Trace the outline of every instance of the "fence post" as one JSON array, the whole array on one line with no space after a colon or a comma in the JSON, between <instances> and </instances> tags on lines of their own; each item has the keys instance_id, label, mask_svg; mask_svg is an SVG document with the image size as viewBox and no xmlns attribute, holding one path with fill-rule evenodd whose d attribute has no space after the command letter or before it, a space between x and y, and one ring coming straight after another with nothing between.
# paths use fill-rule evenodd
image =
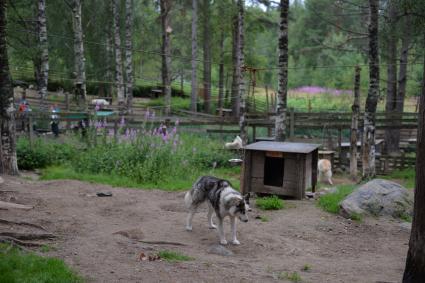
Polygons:
<instances>
[{"instance_id":1,"label":"fence post","mask_svg":"<svg viewBox=\"0 0 425 283\"><path fill-rule=\"evenodd\" d=\"M33 146L34 133L33 130L33 121L32 116L29 112L28 114L29 132L29 138L30 148L34 147Z\"/></svg>"},{"instance_id":2,"label":"fence post","mask_svg":"<svg viewBox=\"0 0 425 283\"><path fill-rule=\"evenodd\" d=\"M350 138L350 175L351 179L356 180L358 172L357 171L357 134L359 121L360 111L360 72L361 70L359 66L356 66L355 71L354 99L352 107L352 118Z\"/></svg>"},{"instance_id":3,"label":"fence post","mask_svg":"<svg viewBox=\"0 0 425 283\"><path fill-rule=\"evenodd\" d=\"M290 131L289 138L293 138L294 137L295 125L295 116L294 109L292 106L290 109Z\"/></svg>"}]
</instances>

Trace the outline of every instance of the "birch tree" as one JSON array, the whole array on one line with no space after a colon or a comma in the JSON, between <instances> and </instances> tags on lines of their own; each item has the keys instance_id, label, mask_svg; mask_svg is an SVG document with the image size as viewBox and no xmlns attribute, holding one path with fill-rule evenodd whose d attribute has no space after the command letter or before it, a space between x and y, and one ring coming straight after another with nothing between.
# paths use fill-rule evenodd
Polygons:
<instances>
[{"instance_id":1,"label":"birch tree","mask_svg":"<svg viewBox=\"0 0 425 283\"><path fill-rule=\"evenodd\" d=\"M237 42L237 63L238 69L237 73L238 77L238 89L237 94L239 98L240 102L240 106L239 110L240 116L239 122L240 130L240 136L242 140L244 145L248 142L248 138L246 130L246 116L245 118L246 105L245 90L243 69L244 63L244 8L245 4L244 0L238 0L237 3L238 12L237 15L237 33L238 37Z\"/></svg>"},{"instance_id":2,"label":"birch tree","mask_svg":"<svg viewBox=\"0 0 425 283\"><path fill-rule=\"evenodd\" d=\"M232 29L232 78L231 97L232 113L234 117L239 117L240 113L240 102L239 89L240 81L239 83L241 67L239 64L239 40L240 40L238 24L238 16L237 12L233 14Z\"/></svg>"},{"instance_id":3,"label":"birch tree","mask_svg":"<svg viewBox=\"0 0 425 283\"><path fill-rule=\"evenodd\" d=\"M86 81L85 62L84 50L84 46L83 37L84 39L82 24L82 7L81 0L73 0L71 6L73 17L74 44L74 60L75 68L74 66L75 74L75 78L74 85L79 91L80 97L78 97L78 102L81 97L83 99L82 103L85 111L87 107L86 101L87 101Z\"/></svg>"},{"instance_id":4,"label":"birch tree","mask_svg":"<svg viewBox=\"0 0 425 283\"><path fill-rule=\"evenodd\" d=\"M130 112L132 107L133 91L133 86L134 82L133 73L133 42L132 38L133 30L133 0L126 0L125 3L126 14L125 35L125 61L126 83L126 90L127 108Z\"/></svg>"},{"instance_id":5,"label":"birch tree","mask_svg":"<svg viewBox=\"0 0 425 283\"><path fill-rule=\"evenodd\" d=\"M162 60L162 79L163 91L165 102L165 114L169 115L171 111L171 77L170 73L171 63L171 54L170 37L172 30L170 20L171 0L160 0L160 6L162 34L161 56Z\"/></svg>"},{"instance_id":6,"label":"birch tree","mask_svg":"<svg viewBox=\"0 0 425 283\"><path fill-rule=\"evenodd\" d=\"M14 117L14 103L13 92L9 68L6 37L6 27L7 25L6 20L7 0L0 0L0 80L0 174L10 174L14 175L18 174L16 150L15 120Z\"/></svg>"},{"instance_id":7,"label":"birch tree","mask_svg":"<svg viewBox=\"0 0 425 283\"><path fill-rule=\"evenodd\" d=\"M38 87L38 93L40 101L40 109L46 109L45 100L47 94L47 90L49 70L48 44L47 31L46 8L46 0L38 0L38 38L39 44L40 64L41 68L40 69Z\"/></svg>"},{"instance_id":8,"label":"birch tree","mask_svg":"<svg viewBox=\"0 0 425 283\"><path fill-rule=\"evenodd\" d=\"M224 54L225 50L224 49L224 45L225 33L223 20L220 24L220 32L219 49L220 47L219 54L220 57L219 62L219 68L218 99L218 106L221 110L224 106ZM223 15L225 9L224 5L224 1L220 1L218 6L219 10L219 15Z\"/></svg>"},{"instance_id":9,"label":"birch tree","mask_svg":"<svg viewBox=\"0 0 425 283\"><path fill-rule=\"evenodd\" d=\"M279 53L278 65L279 69L278 78L278 90L276 111L275 130L275 141L284 141L286 137L285 133L286 129L285 121L286 123L287 102L288 68L288 22L289 0L280 0L280 28L278 45Z\"/></svg>"},{"instance_id":10,"label":"birch tree","mask_svg":"<svg viewBox=\"0 0 425 283\"><path fill-rule=\"evenodd\" d=\"M375 129L376 111L379 93L379 65L378 42L378 18L379 0L369 0L370 20L368 29L369 33L369 86L365 109L364 120L363 143L363 154L362 158L363 170L362 174L363 178L371 178L375 176Z\"/></svg>"},{"instance_id":11,"label":"birch tree","mask_svg":"<svg viewBox=\"0 0 425 283\"><path fill-rule=\"evenodd\" d=\"M115 83L117 92L118 106L120 111L125 111L125 94L123 77L122 70L122 57L121 48L120 25L120 0L112 0L112 12L113 16L114 36L114 43L115 65Z\"/></svg>"},{"instance_id":12,"label":"birch tree","mask_svg":"<svg viewBox=\"0 0 425 283\"><path fill-rule=\"evenodd\" d=\"M192 67L191 74L191 111L197 112L197 88L198 84L197 79L197 32L198 10L198 0L192 0L192 15L191 38L191 56L192 54L191 61L191 69Z\"/></svg>"},{"instance_id":13,"label":"birch tree","mask_svg":"<svg viewBox=\"0 0 425 283\"><path fill-rule=\"evenodd\" d=\"M204 96L204 110L206 113L210 113L211 97L211 45L210 47L211 42L210 40L212 36L210 30L210 0L204 0L203 3L203 74Z\"/></svg>"}]
</instances>

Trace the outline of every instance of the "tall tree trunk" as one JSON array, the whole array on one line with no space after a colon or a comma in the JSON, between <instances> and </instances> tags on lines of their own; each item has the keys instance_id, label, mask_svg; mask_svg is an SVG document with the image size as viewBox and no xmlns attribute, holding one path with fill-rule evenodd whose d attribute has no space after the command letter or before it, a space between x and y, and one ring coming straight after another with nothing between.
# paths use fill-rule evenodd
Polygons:
<instances>
[{"instance_id":1,"label":"tall tree trunk","mask_svg":"<svg viewBox=\"0 0 425 283\"><path fill-rule=\"evenodd\" d=\"M47 95L47 91L49 68L48 45L47 33L46 10L45 12L46 6L46 0L38 0L38 29L39 51L41 61L41 65L40 80L38 83L38 87L39 87L38 91L40 102L40 110L46 110L45 99Z\"/></svg>"},{"instance_id":2,"label":"tall tree trunk","mask_svg":"<svg viewBox=\"0 0 425 283\"><path fill-rule=\"evenodd\" d=\"M398 80L397 104L396 108L398 112L403 112L404 108L404 102L406 94L407 78L407 72L408 58L409 50L411 39L411 23L410 18L406 16L403 23L403 31L401 41L401 45L400 64Z\"/></svg>"},{"instance_id":3,"label":"tall tree trunk","mask_svg":"<svg viewBox=\"0 0 425 283\"><path fill-rule=\"evenodd\" d=\"M114 70L114 51L113 44L114 46L112 32L110 28L107 29L106 46L106 56L107 54L106 63L106 74L105 74L107 83L108 82L112 82L114 79L114 74L113 76ZM113 87L112 83L108 83L106 84L108 96L111 97L113 96Z\"/></svg>"},{"instance_id":4,"label":"tall tree trunk","mask_svg":"<svg viewBox=\"0 0 425 283\"><path fill-rule=\"evenodd\" d=\"M203 7L203 60L203 71L204 77L203 75L204 91L204 110L207 114L210 112L211 100L211 53L210 40L211 36L210 29L210 0L204 0Z\"/></svg>"},{"instance_id":5,"label":"tall tree trunk","mask_svg":"<svg viewBox=\"0 0 425 283\"><path fill-rule=\"evenodd\" d=\"M162 44L161 48L162 60L162 80L163 90L165 101L165 114L169 115L171 111L171 78L170 74L171 60L171 56L170 35L172 31L170 24L170 18L171 0L160 0L161 19L162 31Z\"/></svg>"},{"instance_id":6,"label":"tall tree trunk","mask_svg":"<svg viewBox=\"0 0 425 283\"><path fill-rule=\"evenodd\" d=\"M369 87L366 102L364 120L363 147L363 156L362 160L363 168L363 178L371 178L375 176L375 133L376 111L379 93L379 66L378 43L378 14L379 0L369 0L370 12L369 35Z\"/></svg>"},{"instance_id":7,"label":"tall tree trunk","mask_svg":"<svg viewBox=\"0 0 425 283\"><path fill-rule=\"evenodd\" d=\"M122 55L121 48L120 25L120 0L112 0L112 12L113 16L114 36L114 43L115 65L115 82L117 93L118 107L120 112L126 111L125 110L126 105L125 100L125 96L124 83L122 71Z\"/></svg>"},{"instance_id":8,"label":"tall tree trunk","mask_svg":"<svg viewBox=\"0 0 425 283\"><path fill-rule=\"evenodd\" d=\"M191 62L192 66L191 75L191 111L197 112L197 92L198 90L197 85L198 87L197 78L197 31L198 9L198 0L192 0L192 55Z\"/></svg>"},{"instance_id":9,"label":"tall tree trunk","mask_svg":"<svg viewBox=\"0 0 425 283\"><path fill-rule=\"evenodd\" d=\"M237 13L233 16L232 35L232 78L231 97L232 113L234 117L239 117L240 113L240 104L239 87L240 83L239 81L241 69L241 66L239 66L239 55L238 57L239 44L238 23L238 17Z\"/></svg>"},{"instance_id":10,"label":"tall tree trunk","mask_svg":"<svg viewBox=\"0 0 425 283\"><path fill-rule=\"evenodd\" d=\"M81 95L78 99L82 98L82 102L85 111L87 109L87 105L86 100L87 100L86 87L86 78L85 67L84 48L83 38L82 19L82 9L81 0L74 0L72 9L73 17L74 44L74 49L75 71L75 87L79 89Z\"/></svg>"},{"instance_id":11,"label":"tall tree trunk","mask_svg":"<svg viewBox=\"0 0 425 283\"><path fill-rule=\"evenodd\" d=\"M352 122L351 126L350 147L350 175L352 180L357 181L357 139L358 123L360 115L360 74L361 70L359 66L356 66L355 71L354 95L354 101L352 107Z\"/></svg>"},{"instance_id":12,"label":"tall tree trunk","mask_svg":"<svg viewBox=\"0 0 425 283\"><path fill-rule=\"evenodd\" d=\"M223 103L224 97L224 28L222 24L221 26L220 45L220 51L219 70L219 81L218 100L218 106L221 110L224 106L224 101ZM221 8L220 11L224 11Z\"/></svg>"},{"instance_id":13,"label":"tall tree trunk","mask_svg":"<svg viewBox=\"0 0 425 283\"><path fill-rule=\"evenodd\" d=\"M0 0L0 78L0 174L6 174L17 175L18 173L16 150L15 120L13 115L15 115L13 91L9 69L6 36L6 28L7 24L6 20L7 0Z\"/></svg>"},{"instance_id":14,"label":"tall tree trunk","mask_svg":"<svg viewBox=\"0 0 425 283\"><path fill-rule=\"evenodd\" d=\"M133 42L132 38L133 30L133 0L126 0L125 5L126 13L125 36L125 61L126 83L126 88L127 108L130 112L132 107L133 93L133 86L134 82L133 73Z\"/></svg>"},{"instance_id":15,"label":"tall tree trunk","mask_svg":"<svg viewBox=\"0 0 425 283\"><path fill-rule=\"evenodd\" d=\"M412 227L409 244L409 248L406 261L406 265L403 278L403 283L418 283L423 282L425 275L425 169L424 171L425 165L425 55L424 58L422 85L422 91L420 101L419 118L417 142L416 161L416 183L414 195L414 207ZM424 47L425 45L425 32L424 34Z\"/></svg>"},{"instance_id":16,"label":"tall tree trunk","mask_svg":"<svg viewBox=\"0 0 425 283\"><path fill-rule=\"evenodd\" d=\"M387 84L386 105L385 110L387 114L393 114L396 110L398 97L397 99L397 37L396 32L397 24L396 26L397 9L396 5L395 0L390 0L388 3L388 20L387 57ZM387 153L394 153L399 151L399 143L400 133L399 129L385 129L385 144Z\"/></svg>"},{"instance_id":17,"label":"tall tree trunk","mask_svg":"<svg viewBox=\"0 0 425 283\"><path fill-rule=\"evenodd\" d=\"M276 112L275 129L275 141L284 141L286 137L286 128L285 121L286 123L287 101L287 95L288 73L288 20L289 0L281 0L280 5L280 18L279 49L279 61L278 59L279 69L278 80L279 84L277 102Z\"/></svg>"},{"instance_id":18,"label":"tall tree trunk","mask_svg":"<svg viewBox=\"0 0 425 283\"><path fill-rule=\"evenodd\" d=\"M246 129L247 122L246 121L246 99L245 94L244 75L242 69L244 65L244 0L238 0L237 4L238 10L237 30L238 38L238 47L237 51L238 65L239 69L237 73L239 77L238 78L239 85L238 86L238 96L240 100L240 106L239 110L240 116L239 122L240 130L240 136L242 140L244 145L248 143L248 137Z\"/></svg>"}]
</instances>

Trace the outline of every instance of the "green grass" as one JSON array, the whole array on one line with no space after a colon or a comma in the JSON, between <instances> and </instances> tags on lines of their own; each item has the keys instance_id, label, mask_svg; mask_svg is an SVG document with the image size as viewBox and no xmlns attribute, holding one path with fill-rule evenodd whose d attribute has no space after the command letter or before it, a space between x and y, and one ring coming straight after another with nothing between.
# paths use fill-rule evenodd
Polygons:
<instances>
[{"instance_id":1,"label":"green grass","mask_svg":"<svg viewBox=\"0 0 425 283\"><path fill-rule=\"evenodd\" d=\"M305 264L302 268L303 269L301 270L306 272L311 270L311 266L309 264Z\"/></svg>"},{"instance_id":2,"label":"green grass","mask_svg":"<svg viewBox=\"0 0 425 283\"><path fill-rule=\"evenodd\" d=\"M260 221L263 222L269 222L269 218L266 216L260 216Z\"/></svg>"},{"instance_id":3,"label":"green grass","mask_svg":"<svg viewBox=\"0 0 425 283\"><path fill-rule=\"evenodd\" d=\"M396 182L400 182L401 180L401 185L405 186L406 188L411 189L415 187L415 177L416 175L415 168L409 168L407 169L394 171L388 175L384 176L382 176L383 179L392 180Z\"/></svg>"},{"instance_id":4,"label":"green grass","mask_svg":"<svg viewBox=\"0 0 425 283\"><path fill-rule=\"evenodd\" d=\"M337 191L333 193L329 193L324 195L319 198L318 205L320 207L324 210L328 212L336 214L339 213L340 207L340 202L347 196L355 189L355 185L341 185L337 187Z\"/></svg>"},{"instance_id":5,"label":"green grass","mask_svg":"<svg viewBox=\"0 0 425 283\"><path fill-rule=\"evenodd\" d=\"M65 165L60 166L52 166L41 170L42 175L41 175L40 180L55 180L62 179L77 180L108 185L115 187L121 187L143 189L159 189L167 191L175 191L186 190L192 187L193 184L200 175L212 175L221 178L227 179L231 182L235 189L239 189L240 183L239 177L240 171L240 167L226 168L222 168L201 172L190 172L185 176L181 176L177 178L162 179L157 184L149 183L139 183L128 177L111 174L110 175L85 173L76 172L72 167Z\"/></svg>"},{"instance_id":6,"label":"green grass","mask_svg":"<svg viewBox=\"0 0 425 283\"><path fill-rule=\"evenodd\" d=\"M54 283L59 282L63 283L72 282L85 282L82 278L69 268L65 264L62 260L53 258L47 258L36 255L32 253L23 252L15 248L12 248L8 245L1 244L0 247L0 282L26 282L49 283Z\"/></svg>"},{"instance_id":7,"label":"green grass","mask_svg":"<svg viewBox=\"0 0 425 283\"><path fill-rule=\"evenodd\" d=\"M269 197L257 198L256 201L256 206L263 210L278 210L284 208L284 202L276 196L271 196Z\"/></svg>"},{"instance_id":8,"label":"green grass","mask_svg":"<svg viewBox=\"0 0 425 283\"><path fill-rule=\"evenodd\" d=\"M301 277L298 273L294 271L295 272L290 273L286 272L283 272L279 273L278 278L278 279L283 280L288 280L292 282L299 283L297 282L302 282L302 278Z\"/></svg>"},{"instance_id":9,"label":"green grass","mask_svg":"<svg viewBox=\"0 0 425 283\"><path fill-rule=\"evenodd\" d=\"M179 252L167 250L163 250L158 253L158 254L161 258L167 261L171 262L186 261L190 261L194 260L194 258L189 256L187 256Z\"/></svg>"}]
</instances>

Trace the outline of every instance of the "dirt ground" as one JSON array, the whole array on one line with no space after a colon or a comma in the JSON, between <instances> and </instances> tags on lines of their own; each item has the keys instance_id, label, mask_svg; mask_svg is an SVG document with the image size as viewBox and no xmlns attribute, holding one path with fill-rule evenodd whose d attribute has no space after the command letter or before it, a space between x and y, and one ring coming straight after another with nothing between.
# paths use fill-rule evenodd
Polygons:
<instances>
[{"instance_id":1,"label":"dirt ground","mask_svg":"<svg viewBox=\"0 0 425 283\"><path fill-rule=\"evenodd\" d=\"M361 224L322 211L316 207L313 200L287 201L289 208L280 211L268 212L259 211L255 208L249 213L250 221L237 226L241 246L227 246L235 255L226 257L207 253L209 247L219 242L216 231L208 229L205 209L196 215L192 232L185 231L184 222L186 214L183 202L184 192L173 193L155 190L142 190L118 188L75 181L31 181L23 178L5 177L5 182L0 188L0 199L35 206L30 210L0 210L0 219L29 222L40 225L58 237L44 242L51 248L45 255L61 258L91 282L283 282L277 276L282 272L297 272L305 282L401 282L408 245L409 231L393 220L367 218ZM139 261L140 252L151 254L165 249L178 251L196 259L192 261L172 263L164 261ZM35 228L2 223L0 231L43 232ZM182 243L186 246L163 245L142 243L138 240L153 241L170 241ZM95 192L112 192L113 197L97 197ZM268 223L255 218L259 215L268 217ZM230 238L228 222L225 227L228 240ZM308 271L301 271L304 265L311 267Z\"/></svg>"}]
</instances>

